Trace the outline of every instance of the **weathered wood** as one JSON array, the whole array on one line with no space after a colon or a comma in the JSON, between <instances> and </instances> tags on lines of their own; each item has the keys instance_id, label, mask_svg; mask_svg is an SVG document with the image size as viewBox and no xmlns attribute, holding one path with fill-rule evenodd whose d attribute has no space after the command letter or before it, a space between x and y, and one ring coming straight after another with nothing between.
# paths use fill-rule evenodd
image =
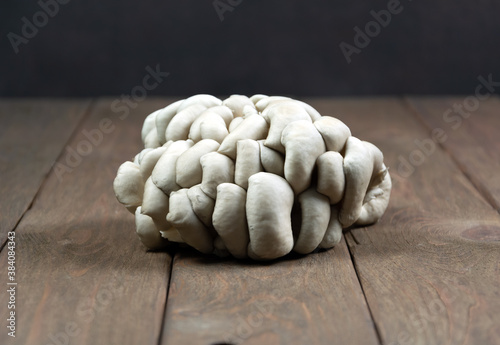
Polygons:
<instances>
[{"instance_id":1,"label":"weathered wood","mask_svg":"<svg viewBox=\"0 0 500 345\"><path fill-rule=\"evenodd\" d=\"M500 223L498 215L456 166L451 158L442 149L437 148L418 165L411 174L406 174L407 169L400 169L401 156L407 159L416 148L415 140L423 140L429 136L429 132L402 101L391 99L352 100L318 102L318 110L330 110L350 126L353 134L378 145L383 151L394 180L399 181L393 190L388 210L376 225L366 228L353 229L346 237L367 301L384 344L498 344L500 339L500 301L498 297L498 287L500 283Z\"/></svg>"},{"instance_id":2,"label":"weathered wood","mask_svg":"<svg viewBox=\"0 0 500 345\"><path fill-rule=\"evenodd\" d=\"M127 118L122 120L110 108L111 100L104 100L97 103L90 116L83 124L80 131L68 145L76 150L87 139L83 132L98 129L103 118L109 118L114 129L102 134L102 141L96 133L96 142L73 170L57 178L55 171L51 172L31 208L25 215L16 230L16 277L18 285L16 313L17 321L16 344L157 344L161 329L169 277L170 257L167 253L148 253L135 234L133 216L116 201L112 187L117 168L125 160L132 159L140 148L140 128L145 115L163 105L166 101L149 101L141 103ZM5 249L0 256L0 277L7 277L7 257ZM12 342L3 330L0 334L0 343L5 344ZM7 305L6 294L2 292L0 305ZM67 155L62 155L57 162L64 163Z\"/></svg>"},{"instance_id":3,"label":"weathered wood","mask_svg":"<svg viewBox=\"0 0 500 345\"><path fill-rule=\"evenodd\" d=\"M378 344L377 337L344 240L332 250L301 257L294 257L270 263L242 262L231 259L225 260L202 256L194 252L182 251L175 256L169 293L162 344L260 344Z\"/></svg>"},{"instance_id":4,"label":"weathered wood","mask_svg":"<svg viewBox=\"0 0 500 345\"><path fill-rule=\"evenodd\" d=\"M0 249L5 242L7 232L12 231L31 203L40 186L84 115L89 106L89 101L76 101L29 99L13 99L0 101L0 245Z\"/></svg>"},{"instance_id":5,"label":"weathered wood","mask_svg":"<svg viewBox=\"0 0 500 345\"><path fill-rule=\"evenodd\" d=\"M446 131L446 139L441 143L451 155L459 167L486 199L500 212L500 142L499 138L500 120L500 100L495 96L490 96L484 100L479 100L474 96L467 97L441 98L423 98L411 97L409 101L424 122L431 131L440 128Z\"/></svg>"},{"instance_id":6,"label":"weathered wood","mask_svg":"<svg viewBox=\"0 0 500 345\"><path fill-rule=\"evenodd\" d=\"M175 257L166 312L164 316L171 260L169 253L148 253L136 238L133 219L115 199L111 184L118 166L139 151L141 122L147 113L167 104L170 100L149 98L123 119L110 109L111 99L98 102L67 145L76 151L85 149L84 139L90 142L89 154L72 162L64 140L50 141L50 130L62 124L32 121L40 139L31 143L49 143L36 154L18 165L19 180L47 167L35 159L51 157L44 151L57 146L64 150L16 229L16 322L16 344L89 344L215 344L223 342L249 344L379 344L379 335L383 344L498 344L500 337L500 302L497 291L500 281L500 217L474 185L473 175L485 185L496 181L484 172L495 169L499 142L493 135L499 120L492 118L500 105L496 99L486 102L456 131L445 131L448 138L443 144L455 161L437 145L427 154L420 155L415 140L430 138L429 130L402 99L378 99L310 100L320 112L340 117L352 130L354 135L378 145L384 153L395 183L389 208L379 223L347 232L345 240L333 250L300 257L291 257L271 263L244 262L201 255L191 250L180 250ZM15 138L14 118L1 118L0 147L8 139L21 154L33 154L30 147L21 150L25 137ZM430 120L454 100L420 100ZM108 117L115 127L92 144L85 134L94 133L103 117ZM66 102L67 110L53 110L68 121L62 131L70 132L76 105ZM0 256L0 281L7 280L7 252L5 248ZM1 317L7 320L7 293L0 293ZM0 333L0 344L12 343L4 324ZM469 173L461 166L478 167L480 174ZM17 191L14 181L9 192L14 198ZM53 113L48 102L43 112ZM454 153L463 141L461 154ZM489 164L477 161L488 156Z\"/></svg>"}]
</instances>

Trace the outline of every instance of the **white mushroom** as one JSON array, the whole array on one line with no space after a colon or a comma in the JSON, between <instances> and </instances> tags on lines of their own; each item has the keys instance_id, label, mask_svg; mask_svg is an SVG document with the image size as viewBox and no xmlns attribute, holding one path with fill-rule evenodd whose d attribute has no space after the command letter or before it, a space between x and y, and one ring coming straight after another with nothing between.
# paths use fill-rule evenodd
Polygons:
<instances>
[{"instance_id":1,"label":"white mushroom","mask_svg":"<svg viewBox=\"0 0 500 345\"><path fill-rule=\"evenodd\" d=\"M325 152L325 145L322 138L310 120L303 120L290 123L283 131L281 141L286 150L284 170L285 177L292 187L296 195L299 194L308 188L311 182L312 174L316 160L321 154Z\"/></svg>"},{"instance_id":2,"label":"white mushroom","mask_svg":"<svg viewBox=\"0 0 500 345\"><path fill-rule=\"evenodd\" d=\"M255 106L251 99L245 96L239 95L232 95L227 99L222 102L222 104L232 110L234 117L242 117L244 114L244 108L246 107L250 107L254 109L255 109Z\"/></svg>"},{"instance_id":3,"label":"white mushroom","mask_svg":"<svg viewBox=\"0 0 500 345\"><path fill-rule=\"evenodd\" d=\"M150 176L159 159L166 151L168 147L162 146L163 147L158 147L154 149L151 149L141 157L139 157L140 171L144 181L146 181Z\"/></svg>"},{"instance_id":4,"label":"white mushroom","mask_svg":"<svg viewBox=\"0 0 500 345\"><path fill-rule=\"evenodd\" d=\"M342 234L342 226L340 222L338 217L339 213L338 209L336 205L332 205L330 211L330 218L327 229L323 238L323 239L319 245L320 248L328 249L333 247L340 242Z\"/></svg>"},{"instance_id":5,"label":"white mushroom","mask_svg":"<svg viewBox=\"0 0 500 345\"><path fill-rule=\"evenodd\" d=\"M304 102L300 101L295 101L299 104L304 108L309 115L311 119L313 122L321 118L322 117L320 113L318 111L308 104Z\"/></svg>"},{"instance_id":6,"label":"white mushroom","mask_svg":"<svg viewBox=\"0 0 500 345\"><path fill-rule=\"evenodd\" d=\"M285 127L295 121L303 120L312 122L308 114L302 106L291 100L289 101L284 101L275 103L266 108L262 114L263 118L270 124L269 131L264 144L268 147L273 149L281 153L285 154L285 149L281 142L282 134Z\"/></svg>"},{"instance_id":7,"label":"white mushroom","mask_svg":"<svg viewBox=\"0 0 500 345\"><path fill-rule=\"evenodd\" d=\"M251 258L258 259L274 259L285 255L291 251L294 244L291 223L291 212L294 200L294 194L292 188L286 180L279 176L270 173L260 172L249 177L249 184L247 192L246 211L250 242L248 246L248 254Z\"/></svg>"},{"instance_id":8,"label":"white mushroom","mask_svg":"<svg viewBox=\"0 0 500 345\"><path fill-rule=\"evenodd\" d=\"M149 132L144 141L145 148L154 148L160 146L161 144L158 138L156 131L153 130Z\"/></svg>"},{"instance_id":9,"label":"white mushroom","mask_svg":"<svg viewBox=\"0 0 500 345\"><path fill-rule=\"evenodd\" d=\"M214 199L205 194L201 188L201 183L188 189L187 194L194 212L203 223L205 226L210 227L212 226L212 216L214 211L215 203Z\"/></svg>"},{"instance_id":10,"label":"white mushroom","mask_svg":"<svg viewBox=\"0 0 500 345\"><path fill-rule=\"evenodd\" d=\"M280 153L264 145L264 140L260 140L258 141L260 148L260 155L261 163L263 167L264 171L268 172L284 177L284 156Z\"/></svg>"},{"instance_id":11,"label":"white mushroom","mask_svg":"<svg viewBox=\"0 0 500 345\"><path fill-rule=\"evenodd\" d=\"M303 254L309 253L316 249L323 239L327 230L330 219L330 203L328 197L325 196L317 192L314 187L311 187L298 196L301 208L301 225L299 235L294 247L294 251Z\"/></svg>"},{"instance_id":12,"label":"white mushroom","mask_svg":"<svg viewBox=\"0 0 500 345\"><path fill-rule=\"evenodd\" d=\"M184 100L179 107L178 112L182 111L193 105L201 105L205 107L206 108L217 106L222 104L221 100L211 95L205 94L199 94L190 97Z\"/></svg>"},{"instance_id":13,"label":"white mushroom","mask_svg":"<svg viewBox=\"0 0 500 345\"><path fill-rule=\"evenodd\" d=\"M244 118L242 117L235 117L231 122L228 128L229 132L233 132L235 128L236 128L243 122Z\"/></svg>"},{"instance_id":14,"label":"white mushroom","mask_svg":"<svg viewBox=\"0 0 500 345\"><path fill-rule=\"evenodd\" d=\"M113 185L114 190L117 200L125 206L131 213L135 213L136 208L141 205L144 192L144 183L138 166L132 162L127 161L120 166L117 172L117 175L114 180Z\"/></svg>"},{"instance_id":15,"label":"white mushroom","mask_svg":"<svg viewBox=\"0 0 500 345\"><path fill-rule=\"evenodd\" d=\"M262 99L265 98L269 97L269 96L261 94L256 94L252 96L251 95L250 99L254 104L254 105Z\"/></svg>"},{"instance_id":16,"label":"white mushroom","mask_svg":"<svg viewBox=\"0 0 500 345\"><path fill-rule=\"evenodd\" d=\"M185 141L181 140L172 143L159 159L151 174L152 180L166 195L170 195L171 192L180 189L180 187L176 182L176 162L179 156L193 145L194 143L190 140Z\"/></svg>"},{"instance_id":17,"label":"white mushroom","mask_svg":"<svg viewBox=\"0 0 500 345\"><path fill-rule=\"evenodd\" d=\"M134 164L139 165L140 165L141 162L143 158L147 153L151 152L154 148L144 148L142 151L137 154L136 155L134 158Z\"/></svg>"},{"instance_id":18,"label":"white mushroom","mask_svg":"<svg viewBox=\"0 0 500 345\"><path fill-rule=\"evenodd\" d=\"M224 101L209 95L197 95L176 102L147 116L140 135L145 147L134 157L133 162L126 162L119 168L114 183L116 197L130 211L135 213L137 233L147 247L155 249L162 248L170 242L183 242L204 253L260 260L272 260L293 251L304 254L312 252L317 248L331 248L340 242L343 228L374 223L380 219L388 205L392 185L382 152L374 145L351 136L349 128L340 120L330 117L322 117L311 105L286 97L256 94L249 98L241 95L233 95Z\"/></svg>"},{"instance_id":19,"label":"white mushroom","mask_svg":"<svg viewBox=\"0 0 500 345\"><path fill-rule=\"evenodd\" d=\"M228 133L227 127L230 122L226 124L226 120L218 113L224 113L221 111L215 112L213 108L209 108L202 113L198 118L196 118L190 128L188 137L196 142L203 139L211 139L215 140L220 143L221 143ZM229 109L225 107L214 107L217 108L225 108L229 113L232 120L232 115Z\"/></svg>"},{"instance_id":20,"label":"white mushroom","mask_svg":"<svg viewBox=\"0 0 500 345\"><path fill-rule=\"evenodd\" d=\"M331 204L336 204L341 201L344 194L345 186L345 178L344 173L343 158L338 152L332 151L327 151L318 157L316 162L318 169L317 191L325 195L329 198Z\"/></svg>"},{"instance_id":21,"label":"white mushroom","mask_svg":"<svg viewBox=\"0 0 500 345\"><path fill-rule=\"evenodd\" d=\"M213 225L228 251L236 258L243 258L247 257L247 249L249 242L248 228L246 219L246 192L243 188L231 183L223 183L217 186L217 194L215 206L213 213Z\"/></svg>"},{"instance_id":22,"label":"white mushroom","mask_svg":"<svg viewBox=\"0 0 500 345\"><path fill-rule=\"evenodd\" d=\"M169 123L166 129L165 135L166 141L171 140L175 141L180 140L187 140L189 132L191 126L196 119L206 108L206 107L200 104L194 104L178 112L172 119Z\"/></svg>"},{"instance_id":23,"label":"white mushroom","mask_svg":"<svg viewBox=\"0 0 500 345\"><path fill-rule=\"evenodd\" d=\"M234 182L238 185L247 190L248 184L248 178L253 175L263 170L262 166L260 162L260 149L259 144L257 141L250 139L240 140L237 144L237 155L235 165Z\"/></svg>"},{"instance_id":24,"label":"white mushroom","mask_svg":"<svg viewBox=\"0 0 500 345\"><path fill-rule=\"evenodd\" d=\"M227 128L231 122L234 118L234 116L232 110L226 106L222 105L218 106L216 106L209 108L210 111L218 114L224 121Z\"/></svg>"},{"instance_id":25,"label":"white mushroom","mask_svg":"<svg viewBox=\"0 0 500 345\"><path fill-rule=\"evenodd\" d=\"M357 138L350 136L346 144L346 151L344 159L344 169L346 184L342 207L340 211L339 219L343 227L346 228L354 224L359 217L361 213L363 202L373 171L373 158L371 152L367 150L365 145Z\"/></svg>"},{"instance_id":26,"label":"white mushroom","mask_svg":"<svg viewBox=\"0 0 500 345\"><path fill-rule=\"evenodd\" d=\"M173 225L178 231L184 241L191 246L203 253L212 253L213 249L213 239L208 230L195 214L191 206L187 193L187 189L181 189L170 194L170 205L169 212L167 216L167 221Z\"/></svg>"},{"instance_id":27,"label":"white mushroom","mask_svg":"<svg viewBox=\"0 0 500 345\"><path fill-rule=\"evenodd\" d=\"M177 229L172 227L173 228L171 228L167 230L161 230L159 231L162 237L166 239L171 242L185 243L185 242L180 235Z\"/></svg>"},{"instance_id":28,"label":"white mushroom","mask_svg":"<svg viewBox=\"0 0 500 345\"><path fill-rule=\"evenodd\" d=\"M219 152L226 155L232 159L235 159L236 155L236 145L239 140L248 139L258 140L266 137L268 130L268 125L265 119L260 115L255 114L250 116L246 118L231 132L227 136L222 142L218 151Z\"/></svg>"},{"instance_id":29,"label":"white mushroom","mask_svg":"<svg viewBox=\"0 0 500 345\"><path fill-rule=\"evenodd\" d=\"M335 118L327 116L325 116L313 122L319 132L322 136L324 140L328 151L332 151L341 152L344 148L346 141L351 135L350 129L341 121Z\"/></svg>"},{"instance_id":30,"label":"white mushroom","mask_svg":"<svg viewBox=\"0 0 500 345\"><path fill-rule=\"evenodd\" d=\"M165 248L168 244L168 240L162 237L160 233L157 229L152 219L148 216L141 213L141 207L139 206L135 212L136 231L142 243L147 247L151 249L160 249Z\"/></svg>"},{"instance_id":31,"label":"white mushroom","mask_svg":"<svg viewBox=\"0 0 500 345\"><path fill-rule=\"evenodd\" d=\"M245 105L243 108L243 118L245 118L249 116L254 114L258 114L258 112L255 106Z\"/></svg>"},{"instance_id":32,"label":"white mushroom","mask_svg":"<svg viewBox=\"0 0 500 345\"><path fill-rule=\"evenodd\" d=\"M155 118L156 133L159 143L162 145L167 141L165 135L167 127L172 119L177 113L180 106L184 100L180 100L175 102L164 108L159 110L152 114ZM154 115L156 112L156 116Z\"/></svg>"},{"instance_id":33,"label":"white mushroom","mask_svg":"<svg viewBox=\"0 0 500 345\"><path fill-rule=\"evenodd\" d=\"M276 102L283 101L288 101L292 99L288 97L278 96L271 96L269 97L263 97L258 100L255 104L256 109L260 112L263 112L267 107Z\"/></svg>"},{"instance_id":34,"label":"white mushroom","mask_svg":"<svg viewBox=\"0 0 500 345\"><path fill-rule=\"evenodd\" d=\"M180 155L176 162L176 183L181 187L188 188L202 182L202 167L200 162L200 158L207 153L216 151L219 147L219 143L217 141L210 139L205 139L200 141L199 141Z\"/></svg>"},{"instance_id":35,"label":"white mushroom","mask_svg":"<svg viewBox=\"0 0 500 345\"><path fill-rule=\"evenodd\" d=\"M169 208L169 197L160 189L155 185L150 177L145 183L143 200L141 208L141 213L145 214L152 218L158 230L167 230L172 227L166 220L166 216L168 212Z\"/></svg>"},{"instance_id":36,"label":"white mushroom","mask_svg":"<svg viewBox=\"0 0 500 345\"><path fill-rule=\"evenodd\" d=\"M141 139L144 144L145 142L146 137L152 130L156 131L156 117L158 114L162 109L160 109L148 115L144 121L143 126L141 132Z\"/></svg>"},{"instance_id":37,"label":"white mushroom","mask_svg":"<svg viewBox=\"0 0 500 345\"><path fill-rule=\"evenodd\" d=\"M363 206L359 217L356 222L356 224L361 225L366 225L374 223L382 216L388 206L389 200L392 184L389 172L386 169L378 173L384 176L382 182L378 185L368 190L363 202Z\"/></svg>"},{"instance_id":38,"label":"white mushroom","mask_svg":"<svg viewBox=\"0 0 500 345\"><path fill-rule=\"evenodd\" d=\"M217 198L216 197L217 186L222 183L234 181L234 163L230 158L217 152L212 152L206 154L200 158L203 173L201 187L203 192L213 199Z\"/></svg>"}]
</instances>

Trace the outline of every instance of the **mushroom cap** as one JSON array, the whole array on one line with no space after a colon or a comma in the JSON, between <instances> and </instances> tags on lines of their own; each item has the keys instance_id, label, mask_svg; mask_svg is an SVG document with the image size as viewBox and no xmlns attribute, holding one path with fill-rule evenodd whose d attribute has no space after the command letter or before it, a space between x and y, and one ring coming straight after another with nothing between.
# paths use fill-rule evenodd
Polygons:
<instances>
[{"instance_id":1,"label":"mushroom cap","mask_svg":"<svg viewBox=\"0 0 500 345\"><path fill-rule=\"evenodd\" d=\"M113 186L118 201L135 215L137 232L144 246L154 249L164 248L171 242L183 242L203 253L271 261L293 251L306 255L318 248L331 248L341 241L342 229L355 225L368 225L378 221L388 206L392 184L388 168L384 165L382 152L374 145L353 137L347 125L334 117L324 116L308 104L286 97L257 94L252 96L233 95L223 101L211 95L197 95L173 103L148 115L141 130L141 137L145 148L136 155L133 161L123 163L118 170Z\"/></svg>"}]
</instances>

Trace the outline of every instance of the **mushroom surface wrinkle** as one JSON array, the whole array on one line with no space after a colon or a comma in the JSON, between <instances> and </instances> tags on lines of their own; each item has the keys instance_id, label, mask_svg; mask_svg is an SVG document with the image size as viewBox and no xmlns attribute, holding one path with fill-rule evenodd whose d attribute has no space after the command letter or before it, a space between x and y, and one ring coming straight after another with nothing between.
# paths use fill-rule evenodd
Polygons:
<instances>
[{"instance_id":1,"label":"mushroom surface wrinkle","mask_svg":"<svg viewBox=\"0 0 500 345\"><path fill-rule=\"evenodd\" d=\"M140 135L144 146L135 157L120 166L113 184L116 197L135 216L136 232L143 245L152 250L167 248L173 242L184 243L203 253L221 256L231 255L239 259L270 260L282 257L293 251L300 254L308 254L319 248L330 249L340 242L343 229L353 226L366 226L377 222L383 215L388 206L392 185L389 171L384 162L384 155L375 145L352 136L348 126L336 118L322 115L309 104L287 97L257 94L252 96L234 95L222 100L210 95L200 94L173 103L146 116ZM299 226L292 226L292 217L301 219Z\"/></svg>"}]
</instances>

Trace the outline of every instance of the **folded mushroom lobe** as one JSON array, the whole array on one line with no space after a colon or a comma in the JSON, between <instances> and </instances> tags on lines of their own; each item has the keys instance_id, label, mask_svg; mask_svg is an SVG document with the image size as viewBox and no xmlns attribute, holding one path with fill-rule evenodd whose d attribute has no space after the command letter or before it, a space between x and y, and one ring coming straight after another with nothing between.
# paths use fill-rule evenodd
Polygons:
<instances>
[{"instance_id":1,"label":"folded mushroom lobe","mask_svg":"<svg viewBox=\"0 0 500 345\"><path fill-rule=\"evenodd\" d=\"M330 218L330 203L328 197L317 192L313 185L298 196L298 198L301 208L301 216L302 220L299 235L293 249L296 252L302 254L306 254L315 250L322 241L326 232Z\"/></svg>"},{"instance_id":2,"label":"folded mushroom lobe","mask_svg":"<svg viewBox=\"0 0 500 345\"><path fill-rule=\"evenodd\" d=\"M139 206L136 211L135 214L136 231L142 243L147 247L151 249L162 249L168 246L169 241L162 237L161 234L156 227L151 217L141 213L141 207Z\"/></svg>"},{"instance_id":3,"label":"folded mushroom lobe","mask_svg":"<svg viewBox=\"0 0 500 345\"><path fill-rule=\"evenodd\" d=\"M188 188L200 183L202 180L202 167L199 159L204 155L210 152L214 152L219 148L219 144L217 141L210 139L205 139L197 142L192 146L181 154L176 161L176 183L183 188Z\"/></svg>"},{"instance_id":4,"label":"folded mushroom lobe","mask_svg":"<svg viewBox=\"0 0 500 345\"><path fill-rule=\"evenodd\" d=\"M315 126L323 138L325 142L326 148L329 151L334 151L339 152L343 151L345 145L347 140L351 135L350 129L341 121L335 118L328 116L324 116L319 119L313 122Z\"/></svg>"},{"instance_id":5,"label":"folded mushroom lobe","mask_svg":"<svg viewBox=\"0 0 500 345\"><path fill-rule=\"evenodd\" d=\"M216 197L217 186L222 183L229 182L234 182L234 165L233 160L226 156L217 152L211 152L201 157L200 160L202 167L202 178L201 187L202 191L214 200Z\"/></svg>"},{"instance_id":6,"label":"folded mushroom lobe","mask_svg":"<svg viewBox=\"0 0 500 345\"><path fill-rule=\"evenodd\" d=\"M285 177L292 187L296 195L307 189L311 183L312 175L315 165L317 159L321 154L325 152L325 145L323 139L316 129L312 122L302 120L290 123L283 131L281 141L286 150L284 169Z\"/></svg>"},{"instance_id":7,"label":"folded mushroom lobe","mask_svg":"<svg viewBox=\"0 0 500 345\"><path fill-rule=\"evenodd\" d=\"M268 130L268 125L265 119L261 115L255 114L246 118L231 132L227 136L223 141L220 146L218 152L226 155L234 160L236 157L236 145L239 140L248 139L258 140L266 137Z\"/></svg>"},{"instance_id":8,"label":"folded mushroom lobe","mask_svg":"<svg viewBox=\"0 0 500 345\"><path fill-rule=\"evenodd\" d=\"M170 208L167 217L167 221L173 225L178 231L184 241L194 248L203 253L212 253L213 249L213 239L209 231L194 212L187 194L187 189L181 189L171 193L170 200Z\"/></svg>"},{"instance_id":9,"label":"folded mushroom lobe","mask_svg":"<svg viewBox=\"0 0 500 345\"><path fill-rule=\"evenodd\" d=\"M320 248L328 249L333 247L340 242L342 234L342 226L339 220L339 213L337 205L331 205L330 214L330 218L327 229L323 238L323 239L319 245Z\"/></svg>"},{"instance_id":10,"label":"folded mushroom lobe","mask_svg":"<svg viewBox=\"0 0 500 345\"><path fill-rule=\"evenodd\" d=\"M173 103L164 108L157 111L156 113L155 120L156 134L160 145L163 145L167 140L165 136L167 128L170 122L174 117L177 113L180 106L184 100L180 100Z\"/></svg>"},{"instance_id":11,"label":"folded mushroom lobe","mask_svg":"<svg viewBox=\"0 0 500 345\"><path fill-rule=\"evenodd\" d=\"M202 222L208 228L212 226L212 220L215 204L215 200L204 193L201 187L201 183L188 189L187 194L194 212Z\"/></svg>"},{"instance_id":12,"label":"folded mushroom lobe","mask_svg":"<svg viewBox=\"0 0 500 345\"><path fill-rule=\"evenodd\" d=\"M236 258L243 258L247 257L247 249L249 242L248 227L246 219L246 190L239 186L231 183L222 183L217 188L217 194L213 216L213 225L228 251Z\"/></svg>"},{"instance_id":13,"label":"folded mushroom lobe","mask_svg":"<svg viewBox=\"0 0 500 345\"><path fill-rule=\"evenodd\" d=\"M362 142L357 138L350 136L347 141L345 157L344 158L344 171L346 183L344 197L342 201L342 207L340 211L339 219L343 227L346 228L354 224L361 214L364 198L366 194L373 171L373 157Z\"/></svg>"},{"instance_id":14,"label":"folded mushroom lobe","mask_svg":"<svg viewBox=\"0 0 500 345\"><path fill-rule=\"evenodd\" d=\"M190 140L180 140L172 143L159 159L151 174L152 180L158 188L160 188L168 197L172 191L180 189L180 186L176 182L176 162L179 156L195 144Z\"/></svg>"},{"instance_id":15,"label":"folded mushroom lobe","mask_svg":"<svg viewBox=\"0 0 500 345\"><path fill-rule=\"evenodd\" d=\"M117 175L114 180L113 185L114 190L117 200L128 208L131 213L135 213L135 208L141 205L144 192L144 182L138 166L132 162L128 161L120 166L117 172Z\"/></svg>"},{"instance_id":16,"label":"folded mushroom lobe","mask_svg":"<svg viewBox=\"0 0 500 345\"><path fill-rule=\"evenodd\" d=\"M258 259L274 259L288 254L292 249L294 244L291 223L291 213L294 201L294 194L292 189L288 182L282 177L272 174L264 172L259 172L249 178L249 183L247 194L246 211L250 242L248 246L248 254L251 258Z\"/></svg>"},{"instance_id":17,"label":"folded mushroom lobe","mask_svg":"<svg viewBox=\"0 0 500 345\"><path fill-rule=\"evenodd\" d=\"M331 204L336 204L342 200L345 188L345 180L343 164L343 157L338 152L332 151L327 151L319 156L316 162L318 169L317 191L328 197Z\"/></svg>"},{"instance_id":18,"label":"folded mushroom lobe","mask_svg":"<svg viewBox=\"0 0 500 345\"><path fill-rule=\"evenodd\" d=\"M190 128L193 123L196 119L207 108L203 105L199 104L194 104L180 111L172 118L167 127L165 133L165 137L167 141L170 140L176 141L179 140L186 140L188 137Z\"/></svg>"},{"instance_id":19,"label":"folded mushroom lobe","mask_svg":"<svg viewBox=\"0 0 500 345\"><path fill-rule=\"evenodd\" d=\"M266 108L262 114L263 118L270 124L269 131L264 143L267 147L271 148L283 154L285 153L285 149L281 141L282 135L284 128L293 122L302 120L312 122L309 115L302 106L290 100L291 101L284 101L273 104Z\"/></svg>"},{"instance_id":20,"label":"folded mushroom lobe","mask_svg":"<svg viewBox=\"0 0 500 345\"><path fill-rule=\"evenodd\" d=\"M237 155L235 163L235 183L245 189L249 188L248 187L248 178L253 175L263 170L260 160L260 149L259 144L257 141L250 139L240 140L237 144Z\"/></svg>"}]
</instances>

